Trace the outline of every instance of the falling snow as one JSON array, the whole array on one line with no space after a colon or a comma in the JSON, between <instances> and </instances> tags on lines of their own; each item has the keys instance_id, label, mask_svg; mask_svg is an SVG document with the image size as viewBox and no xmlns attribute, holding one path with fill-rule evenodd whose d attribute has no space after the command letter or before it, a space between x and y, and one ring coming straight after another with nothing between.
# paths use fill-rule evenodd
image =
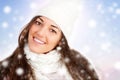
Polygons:
<instances>
[{"instance_id":1,"label":"falling snow","mask_svg":"<svg viewBox=\"0 0 120 80\"><path fill-rule=\"evenodd\" d=\"M9 14L11 11L11 7L9 6L5 6L3 10L3 11L5 14Z\"/></svg>"},{"instance_id":2,"label":"falling snow","mask_svg":"<svg viewBox=\"0 0 120 80\"><path fill-rule=\"evenodd\" d=\"M81 57L80 54L78 54L74 57L79 58Z\"/></svg>"},{"instance_id":3,"label":"falling snow","mask_svg":"<svg viewBox=\"0 0 120 80\"><path fill-rule=\"evenodd\" d=\"M8 23L7 22L3 22L2 25L3 28L8 28Z\"/></svg>"},{"instance_id":4,"label":"falling snow","mask_svg":"<svg viewBox=\"0 0 120 80\"><path fill-rule=\"evenodd\" d=\"M99 74L101 71L101 77L102 75L101 80L111 80L113 79L109 79L110 76L115 77L113 80L117 80L119 79L118 73L110 73L109 71L115 69L120 72L120 61L119 63L120 56L120 52L119 48L120 44L119 45L120 37L119 38L120 30L120 5L120 1L118 0L110 1L102 0L94 0L90 1L82 0L81 3L80 7L79 5L80 13L80 18L78 22L79 24L73 29L77 30L73 32L73 36L72 34L71 37L73 40L73 45L70 47L74 48L75 47L76 48L85 55L93 61L93 63ZM22 0L19 2L18 0L16 4L14 1L10 2L0 1L0 16L0 33L2 38L0 38L0 60L8 54L9 55L12 53L15 47L16 45L17 47L17 40L19 33L27 23L25 24L23 24L31 15L34 11L34 10L38 8L38 5L42 5L42 7L45 6L48 0L45 1L39 0L32 1L32 2L28 0ZM21 67L17 68L16 72L18 75L22 75L24 72L24 71ZM8 61L4 61L2 64L2 66L6 68L7 67L9 63ZM19 54L17 59L21 59L22 57L23 56ZM70 61L68 57L67 59L66 57L65 62L69 62ZM76 55L76 58L82 57L80 55ZM60 73L62 74L65 72L62 70L60 70ZM62 40L62 44L65 44L64 39ZM82 73L84 73L84 70L81 70ZM25 37L23 36L21 36L21 39ZM20 4L22 1L22 7ZM60 50L59 46L57 49ZM26 42L27 40L25 39L24 41ZM14 47L12 46L15 45ZM103 75L104 73L104 76L102 76ZM109 56L108 54L109 52Z\"/></svg>"},{"instance_id":5,"label":"falling snow","mask_svg":"<svg viewBox=\"0 0 120 80\"><path fill-rule=\"evenodd\" d=\"M3 61L2 64L2 65L5 69L8 65L8 61Z\"/></svg>"},{"instance_id":6,"label":"falling snow","mask_svg":"<svg viewBox=\"0 0 120 80\"><path fill-rule=\"evenodd\" d=\"M18 59L21 59L22 57L22 55L20 53L18 56Z\"/></svg>"},{"instance_id":7,"label":"falling snow","mask_svg":"<svg viewBox=\"0 0 120 80\"><path fill-rule=\"evenodd\" d=\"M85 71L83 70L79 71L83 74Z\"/></svg>"},{"instance_id":8,"label":"falling snow","mask_svg":"<svg viewBox=\"0 0 120 80\"><path fill-rule=\"evenodd\" d=\"M116 14L119 14L120 16L120 8L116 9Z\"/></svg>"},{"instance_id":9,"label":"falling snow","mask_svg":"<svg viewBox=\"0 0 120 80\"><path fill-rule=\"evenodd\" d=\"M89 69L91 70L95 69L93 67L93 65L89 65Z\"/></svg>"},{"instance_id":10,"label":"falling snow","mask_svg":"<svg viewBox=\"0 0 120 80\"><path fill-rule=\"evenodd\" d=\"M120 62L116 62L114 65L114 67L118 70L120 70Z\"/></svg>"},{"instance_id":11,"label":"falling snow","mask_svg":"<svg viewBox=\"0 0 120 80\"><path fill-rule=\"evenodd\" d=\"M61 49L60 45L59 47L58 45L57 50L60 51Z\"/></svg>"},{"instance_id":12,"label":"falling snow","mask_svg":"<svg viewBox=\"0 0 120 80\"><path fill-rule=\"evenodd\" d=\"M35 9L37 8L37 4L34 2L33 1L30 5L30 8L34 10Z\"/></svg>"},{"instance_id":13,"label":"falling snow","mask_svg":"<svg viewBox=\"0 0 120 80\"><path fill-rule=\"evenodd\" d=\"M23 68L17 68L16 70L16 74L19 76L21 76L24 72Z\"/></svg>"},{"instance_id":14,"label":"falling snow","mask_svg":"<svg viewBox=\"0 0 120 80\"><path fill-rule=\"evenodd\" d=\"M14 35L11 33L8 34L11 39Z\"/></svg>"},{"instance_id":15,"label":"falling snow","mask_svg":"<svg viewBox=\"0 0 120 80\"><path fill-rule=\"evenodd\" d=\"M65 61L67 63L71 62L70 61L70 59L69 58L65 58L64 62Z\"/></svg>"},{"instance_id":16,"label":"falling snow","mask_svg":"<svg viewBox=\"0 0 120 80\"><path fill-rule=\"evenodd\" d=\"M93 19L88 22L88 26L91 28L95 28L96 26L96 21Z\"/></svg>"},{"instance_id":17,"label":"falling snow","mask_svg":"<svg viewBox=\"0 0 120 80\"><path fill-rule=\"evenodd\" d=\"M119 5L115 2L113 2L113 7L117 7Z\"/></svg>"},{"instance_id":18,"label":"falling snow","mask_svg":"<svg viewBox=\"0 0 120 80\"><path fill-rule=\"evenodd\" d=\"M88 76L87 79L90 80L91 78L92 77Z\"/></svg>"}]
</instances>

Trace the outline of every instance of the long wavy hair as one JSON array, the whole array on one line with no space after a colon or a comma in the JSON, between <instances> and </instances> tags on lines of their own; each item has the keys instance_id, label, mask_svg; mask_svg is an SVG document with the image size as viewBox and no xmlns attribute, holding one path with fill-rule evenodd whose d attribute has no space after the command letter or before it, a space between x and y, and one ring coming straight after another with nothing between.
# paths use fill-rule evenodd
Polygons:
<instances>
[{"instance_id":1,"label":"long wavy hair","mask_svg":"<svg viewBox=\"0 0 120 80\"><path fill-rule=\"evenodd\" d=\"M27 44L28 35L30 27L32 26L38 17L42 17L40 16L35 16L27 25L22 31L20 34L19 38L18 39L18 46L15 50L11 56L0 62L0 80L36 80L35 77L33 69L32 69L30 64L28 64L28 60L26 59L26 55L24 53L24 47L26 42ZM60 44L55 47L60 46L61 46L61 51L60 49L61 56L61 60L66 66L70 74L73 79L74 80L98 80L98 78L94 69L92 68L87 59L83 57L80 53L74 50L70 49L67 41L63 33L62 32L61 44ZM17 72L18 69L22 69L25 71L20 75L18 75Z\"/></svg>"}]
</instances>

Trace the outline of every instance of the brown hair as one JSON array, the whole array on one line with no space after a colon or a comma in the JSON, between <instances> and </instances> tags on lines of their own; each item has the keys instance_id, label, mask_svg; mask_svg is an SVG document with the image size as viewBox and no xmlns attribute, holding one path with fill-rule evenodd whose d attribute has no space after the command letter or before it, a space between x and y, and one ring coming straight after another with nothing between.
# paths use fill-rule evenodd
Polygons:
<instances>
[{"instance_id":1,"label":"brown hair","mask_svg":"<svg viewBox=\"0 0 120 80\"><path fill-rule=\"evenodd\" d=\"M19 45L16 49L11 56L4 60L4 61L0 62L0 80L19 80L17 79L22 80L28 80L33 79L31 80L36 80L35 77L34 73L30 65L29 63L28 65L28 60L26 59L26 55L24 53L24 49L25 43L27 43L28 36L29 30L32 25L37 18L41 16L35 16L22 31L20 34L18 41L18 45ZM61 60L66 66L69 72L73 79L74 80L98 80L98 77L97 77L95 72L94 69L91 69L90 65L87 60L88 59L86 59L81 55L80 54L80 53L74 50L72 50L70 49L66 39L63 33L62 32L61 44L56 46L57 48L57 46L61 46L61 48L60 52L62 56L61 55ZM23 74L19 75L16 74L16 70L19 68L20 68L24 70ZM3 66L5 61L7 62L8 62L7 67L5 66ZM68 61L65 60L68 59ZM18 57L21 56L20 58Z\"/></svg>"}]
</instances>

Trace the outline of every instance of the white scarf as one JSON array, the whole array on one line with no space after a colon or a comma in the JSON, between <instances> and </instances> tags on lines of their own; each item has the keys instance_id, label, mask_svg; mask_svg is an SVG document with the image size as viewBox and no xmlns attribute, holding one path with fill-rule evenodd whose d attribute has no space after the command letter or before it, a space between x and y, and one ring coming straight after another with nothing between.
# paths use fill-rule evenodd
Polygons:
<instances>
[{"instance_id":1,"label":"white scarf","mask_svg":"<svg viewBox=\"0 0 120 80\"><path fill-rule=\"evenodd\" d=\"M37 80L72 80L70 75L67 70L65 65L60 62L60 57L61 57L60 53L59 53L55 50L53 50L46 54L40 53L42 54L35 53L30 51L28 45L26 45L24 49L26 56L26 57L28 60L28 61L32 67L35 73L36 79Z\"/></svg>"}]
</instances>

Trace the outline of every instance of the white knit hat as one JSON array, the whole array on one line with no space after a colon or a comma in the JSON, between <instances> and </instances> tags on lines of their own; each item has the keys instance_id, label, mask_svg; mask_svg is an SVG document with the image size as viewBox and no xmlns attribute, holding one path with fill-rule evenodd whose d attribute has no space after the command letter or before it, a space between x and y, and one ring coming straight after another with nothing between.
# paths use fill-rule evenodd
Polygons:
<instances>
[{"instance_id":1,"label":"white knit hat","mask_svg":"<svg viewBox=\"0 0 120 80\"><path fill-rule=\"evenodd\" d=\"M79 13L79 10L80 0L50 0L50 1L47 6L46 6L41 9L39 9L35 12L37 12L36 15L39 15L44 16L54 21L60 28L66 37L68 39L73 28L75 22L78 17Z\"/></svg>"}]
</instances>

